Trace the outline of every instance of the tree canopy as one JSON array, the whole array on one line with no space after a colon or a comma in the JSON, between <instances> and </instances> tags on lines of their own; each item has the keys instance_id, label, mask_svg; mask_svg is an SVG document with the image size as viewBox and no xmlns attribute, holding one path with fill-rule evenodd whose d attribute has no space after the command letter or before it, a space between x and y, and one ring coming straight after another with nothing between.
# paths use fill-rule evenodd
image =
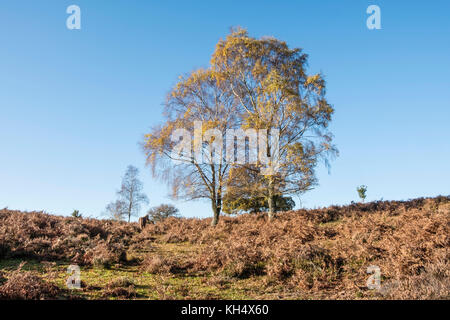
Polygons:
<instances>
[{"instance_id":1,"label":"tree canopy","mask_svg":"<svg viewBox=\"0 0 450 320\"><path fill-rule=\"evenodd\" d=\"M147 215L150 221L155 222L155 223L161 221L170 217L174 217L178 218L179 216L179 210L175 207L173 205L167 204L162 204L160 205L152 208L148 211Z\"/></svg>"},{"instance_id":2,"label":"tree canopy","mask_svg":"<svg viewBox=\"0 0 450 320\"><path fill-rule=\"evenodd\" d=\"M285 42L269 37L258 39L249 36L244 29L233 30L224 40L219 41L212 56L210 68L196 70L187 76L183 76L169 93L165 105L164 122L145 136L144 150L154 175L171 185L173 198L191 200L205 198L211 201L213 216L212 225L217 224L225 196L231 202L240 198L267 198L269 218L278 210L275 200L287 195L300 194L316 186L315 168L320 160L327 161L338 152L332 143L332 135L327 129L334 110L325 97L325 82L321 74L306 74L307 56L300 48L290 49ZM237 161L239 153L243 155L245 162ZM243 133L244 138L236 138L236 132ZM186 132L194 133L193 140ZM228 135L230 129L235 130Z\"/></svg>"}]
</instances>

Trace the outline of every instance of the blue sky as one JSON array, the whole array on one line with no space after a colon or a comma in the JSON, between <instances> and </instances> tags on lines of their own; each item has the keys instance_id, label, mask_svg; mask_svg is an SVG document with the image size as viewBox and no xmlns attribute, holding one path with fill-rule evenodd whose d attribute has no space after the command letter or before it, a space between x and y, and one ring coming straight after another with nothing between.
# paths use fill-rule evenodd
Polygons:
<instances>
[{"instance_id":1,"label":"blue sky","mask_svg":"<svg viewBox=\"0 0 450 320\"><path fill-rule=\"evenodd\" d=\"M244 26L252 36L270 35L286 41L291 47L301 47L309 56L309 72L322 72L326 76L328 97L336 111L331 128L341 155L332 164L330 174L323 166L317 169L320 186L296 200L298 206L315 207L349 203L357 199L356 185L368 185L368 200L389 200L449 194L450 132L450 1L442 1L157 1L47 0L43 1L5 0L0 3L0 207L24 210L44 210L51 213L66 215L77 209L86 215L99 216L108 202L114 199L127 165L132 164L141 169L141 176L152 206L169 202L166 185L152 179L138 144L151 126L161 121L162 101L179 75L207 65L218 40L226 36L231 26ZM210 204L203 202L174 202L184 216L210 217ZM81 7L82 30L68 30L66 8L73 3ZM381 7L381 30L368 30L366 9L371 3Z\"/></svg>"}]
</instances>

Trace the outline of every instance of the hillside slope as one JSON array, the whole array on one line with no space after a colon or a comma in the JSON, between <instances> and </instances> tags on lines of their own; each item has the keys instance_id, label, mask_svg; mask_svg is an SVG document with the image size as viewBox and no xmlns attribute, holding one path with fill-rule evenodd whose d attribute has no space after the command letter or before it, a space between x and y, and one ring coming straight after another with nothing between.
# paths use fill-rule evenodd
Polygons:
<instances>
[{"instance_id":1,"label":"hillside slope","mask_svg":"<svg viewBox=\"0 0 450 320\"><path fill-rule=\"evenodd\" d=\"M44 213L0 210L0 298L85 298L218 299L386 299L450 299L450 196L406 201L383 201L345 206L332 206L324 209L300 210L280 213L273 222L268 223L264 215L243 215L236 217L223 217L216 228L209 227L210 219L170 219L155 225L149 225L141 232L136 224L103 220L53 216ZM78 264L81 268L82 290L65 290L66 269L69 264ZM368 290L366 282L370 275L366 271L370 265L380 269L381 288ZM33 287L33 295L22 295ZM28 262L19 268L20 261Z\"/></svg>"}]
</instances>

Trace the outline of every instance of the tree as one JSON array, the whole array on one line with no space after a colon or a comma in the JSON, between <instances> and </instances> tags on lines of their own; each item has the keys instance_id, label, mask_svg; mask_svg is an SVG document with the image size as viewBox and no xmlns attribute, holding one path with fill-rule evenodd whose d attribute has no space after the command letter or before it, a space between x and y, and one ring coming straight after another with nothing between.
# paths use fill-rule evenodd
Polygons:
<instances>
[{"instance_id":1,"label":"tree","mask_svg":"<svg viewBox=\"0 0 450 320\"><path fill-rule=\"evenodd\" d=\"M117 201L110 202L106 207L106 214L111 218L115 220L124 220L127 213L126 203L125 202L120 200L115 200Z\"/></svg>"},{"instance_id":2,"label":"tree","mask_svg":"<svg viewBox=\"0 0 450 320\"><path fill-rule=\"evenodd\" d=\"M168 95L165 105L165 120L163 124L153 128L151 132L145 136L143 148L147 158L147 164L152 167L153 176L166 182L171 188L171 198L188 200L207 199L211 202L213 217L211 225L217 225L221 211L223 195L226 191L226 183L230 165L226 161L222 138L228 129L237 126L236 105L230 94L222 84L218 82L213 71L201 69L193 72L188 76L180 77L179 81ZM194 138L192 142L190 132L194 132ZM177 149L181 140L182 149Z\"/></svg>"},{"instance_id":3,"label":"tree","mask_svg":"<svg viewBox=\"0 0 450 320\"><path fill-rule=\"evenodd\" d=\"M264 166L260 161L255 165L244 165L234 176L233 185L239 189L249 189L247 176L255 174L255 184L249 187L268 199L268 213L270 221L276 212L275 201L277 196L300 194L312 188L317 183L315 168L319 160L323 160L328 167L328 159L337 154L337 150L331 143L332 137L327 128L334 110L325 97L325 82L321 74L308 75L306 71L307 57L299 48L290 49L285 42L272 38L257 39L250 37L246 30L238 29L219 42L212 58L212 66L219 80L231 92L238 105L238 110L243 128L262 129L279 134L271 142L268 138L258 154L270 158L269 166Z\"/></svg>"},{"instance_id":4,"label":"tree","mask_svg":"<svg viewBox=\"0 0 450 320\"><path fill-rule=\"evenodd\" d=\"M356 188L358 189L356 189L360 198L362 199L362 202L364 202L366 197L367 187L368 186L362 185L358 187Z\"/></svg>"},{"instance_id":5,"label":"tree","mask_svg":"<svg viewBox=\"0 0 450 320\"><path fill-rule=\"evenodd\" d=\"M245 167L234 167L230 170L229 179L227 182L227 193L224 198L224 212L229 213L233 213L248 212L252 213L259 212L269 212L268 192L264 193L261 189L260 180L260 172L257 170L249 170ZM279 194L275 195L273 204L275 212L282 211L288 211L294 209L295 203L291 197L285 197Z\"/></svg>"},{"instance_id":6,"label":"tree","mask_svg":"<svg viewBox=\"0 0 450 320\"><path fill-rule=\"evenodd\" d=\"M71 217L77 218L81 218L82 216L79 211L80 210L74 210L71 215L73 216Z\"/></svg>"},{"instance_id":7,"label":"tree","mask_svg":"<svg viewBox=\"0 0 450 320\"><path fill-rule=\"evenodd\" d=\"M157 222L161 221L169 217L176 217L176 218L180 217L178 213L179 211L177 208L172 205L168 204L162 204L160 205L152 208L148 211L147 215L150 221Z\"/></svg>"},{"instance_id":8,"label":"tree","mask_svg":"<svg viewBox=\"0 0 450 320\"><path fill-rule=\"evenodd\" d=\"M136 167L129 165L125 174L122 180L121 188L118 192L119 199L125 204L125 213L128 218L128 222L130 222L131 216L138 215L142 204L144 203L148 203L148 197L142 192L143 184L138 178L139 171Z\"/></svg>"},{"instance_id":9,"label":"tree","mask_svg":"<svg viewBox=\"0 0 450 320\"><path fill-rule=\"evenodd\" d=\"M198 70L180 79L168 95L165 107L165 121L161 126L155 127L145 137L143 147L154 175L171 185L173 198L192 200L205 198L211 201L213 213L212 225L217 225L222 207L224 194L229 198L241 194L267 198L270 220L276 211L275 199L284 195L300 194L312 188L316 183L315 168L319 160L324 160L328 166L328 158L338 152L331 143L332 138L327 129L333 110L325 98L325 82L320 74L306 75L307 56L298 49L289 49L286 43L273 38L256 39L249 37L245 30L238 29L217 44L209 69ZM243 131L248 138L248 143L239 138L233 145L244 148L245 159L253 158L252 154L257 154L257 160L246 163L235 161L236 149L228 152L228 138L224 149L222 137L227 136L229 129ZM257 148L250 147L255 136L258 141ZM194 132L194 142L185 131ZM253 184L249 178L254 175Z\"/></svg>"},{"instance_id":10,"label":"tree","mask_svg":"<svg viewBox=\"0 0 450 320\"><path fill-rule=\"evenodd\" d=\"M266 197L258 196L260 197L244 198L242 197L238 198L234 198L228 199L226 196L224 199L223 212L231 214L236 214L244 212L254 213L263 212L267 212L269 208L268 199ZM294 200L290 197L276 196L274 201L275 211L288 211L292 210L295 206Z\"/></svg>"},{"instance_id":11,"label":"tree","mask_svg":"<svg viewBox=\"0 0 450 320\"><path fill-rule=\"evenodd\" d=\"M129 223L131 219L131 216L138 215L142 204L144 203L148 203L148 197L142 192L143 186L142 182L138 178L139 171L136 167L129 165L122 181L121 187L117 194L119 199L110 203L106 207L106 214L112 218L117 220L121 220L128 218Z\"/></svg>"}]
</instances>

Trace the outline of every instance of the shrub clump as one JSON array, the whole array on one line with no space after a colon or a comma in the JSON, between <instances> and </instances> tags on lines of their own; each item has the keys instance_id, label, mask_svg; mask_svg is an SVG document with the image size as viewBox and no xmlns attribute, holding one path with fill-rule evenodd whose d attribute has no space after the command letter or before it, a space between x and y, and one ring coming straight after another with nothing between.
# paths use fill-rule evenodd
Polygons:
<instances>
[{"instance_id":1,"label":"shrub clump","mask_svg":"<svg viewBox=\"0 0 450 320\"><path fill-rule=\"evenodd\" d=\"M120 261L125 249L130 243L132 238L138 231L137 225L116 221L54 216L41 212L24 212L1 209L0 214L0 258L20 258L52 261L61 260L69 261L81 265L85 264L90 265L94 264L109 265Z\"/></svg>"},{"instance_id":2,"label":"shrub clump","mask_svg":"<svg viewBox=\"0 0 450 320\"><path fill-rule=\"evenodd\" d=\"M111 297L123 299L129 299L136 298L137 295L133 281L125 277L120 277L112 280L105 286L105 290L103 292L103 297Z\"/></svg>"},{"instance_id":3,"label":"shrub clump","mask_svg":"<svg viewBox=\"0 0 450 320\"><path fill-rule=\"evenodd\" d=\"M154 274L170 274L183 273L187 271L191 266L191 261L187 260L182 262L178 261L175 257L167 257L156 253L152 253L147 255L142 262L141 266L144 271Z\"/></svg>"},{"instance_id":4,"label":"shrub clump","mask_svg":"<svg viewBox=\"0 0 450 320\"><path fill-rule=\"evenodd\" d=\"M21 264L18 269L13 272L5 283L0 288L0 299L5 300L33 300L56 299L61 292L58 286L44 281L41 277L34 273L29 271L21 271L23 264Z\"/></svg>"}]
</instances>

